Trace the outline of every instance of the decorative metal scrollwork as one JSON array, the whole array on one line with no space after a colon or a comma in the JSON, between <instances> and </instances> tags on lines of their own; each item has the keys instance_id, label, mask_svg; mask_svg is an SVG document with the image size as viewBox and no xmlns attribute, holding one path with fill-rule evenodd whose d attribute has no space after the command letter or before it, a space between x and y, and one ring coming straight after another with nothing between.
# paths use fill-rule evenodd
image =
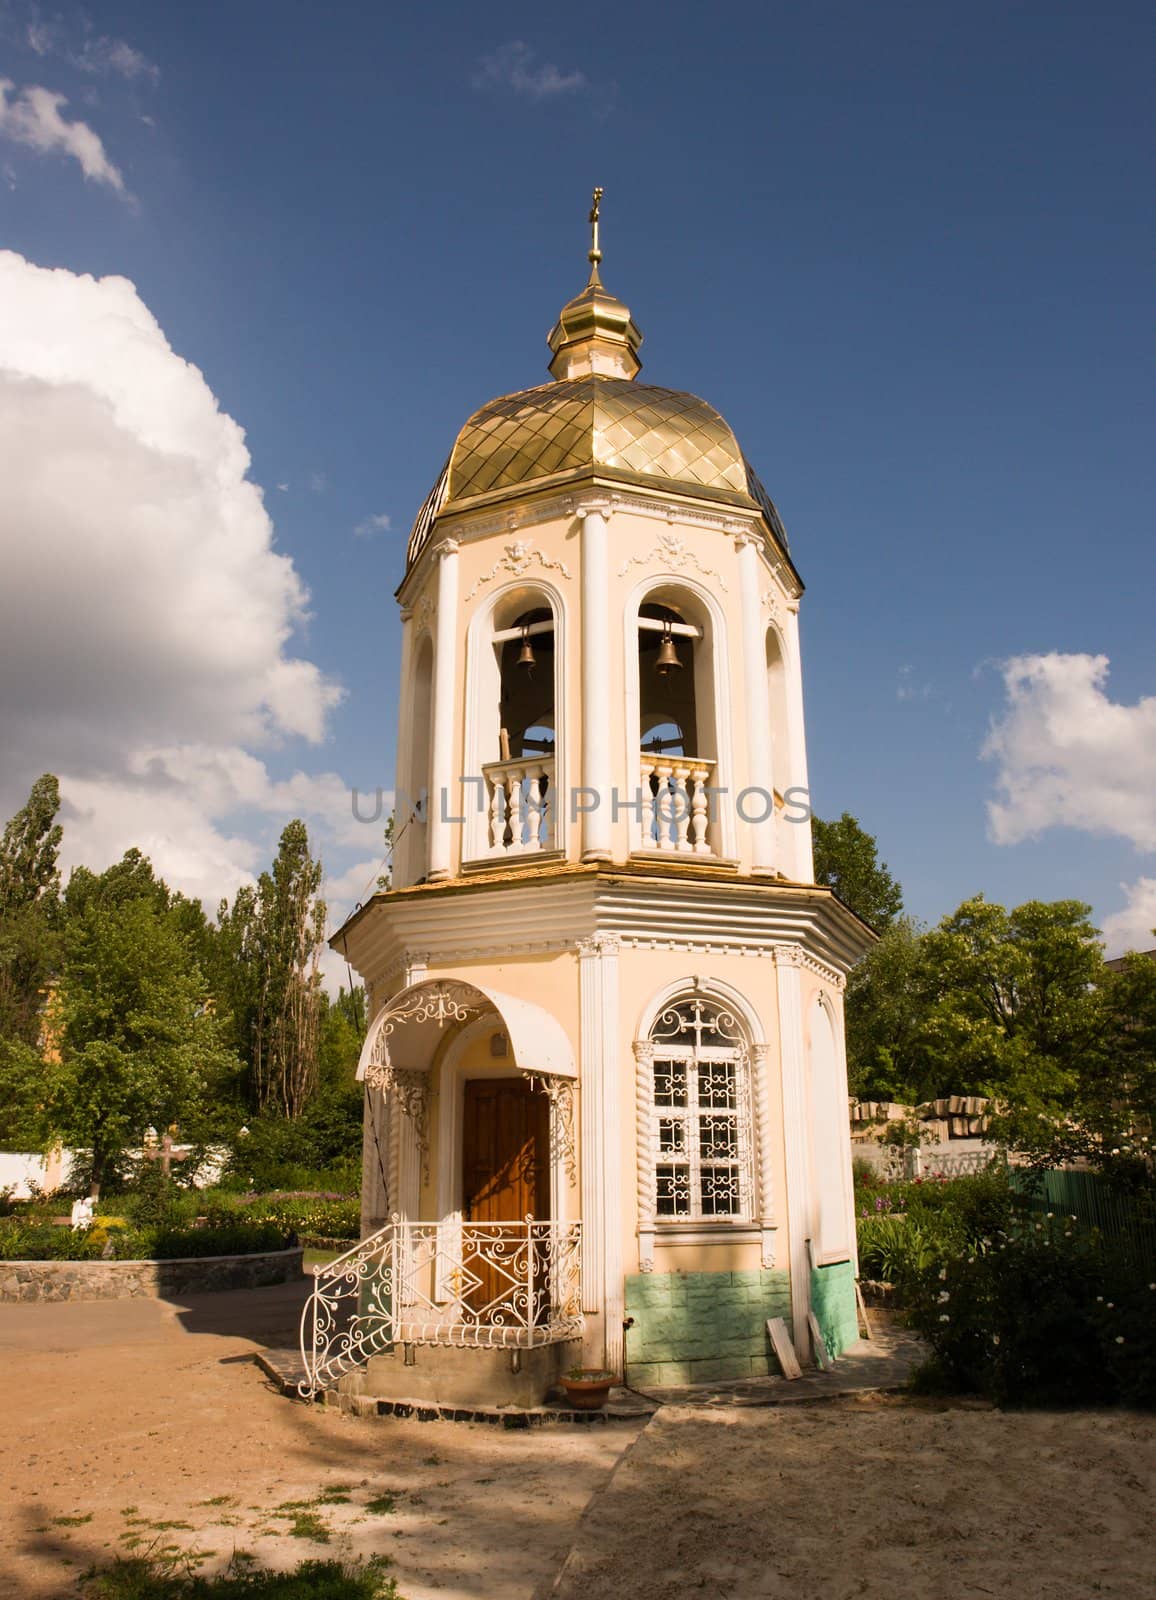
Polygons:
<instances>
[{"instance_id":1,"label":"decorative metal scrollwork","mask_svg":"<svg viewBox=\"0 0 1156 1600\"><path fill-rule=\"evenodd\" d=\"M410 1222L398 1217L330 1264L314 1269L314 1288L302 1312L301 1353L306 1375L298 1390L305 1397L336 1386L341 1376L399 1342L480 1348L528 1348L580 1338L583 1326L580 1298L581 1223L526 1220L519 1223L475 1224L449 1219L439 1222Z\"/></svg>"},{"instance_id":2,"label":"decorative metal scrollwork","mask_svg":"<svg viewBox=\"0 0 1156 1600\"><path fill-rule=\"evenodd\" d=\"M552 1164L563 1166L570 1186L577 1182L574 1116L574 1082L567 1077L541 1074L532 1074L531 1082L539 1086L547 1096L550 1104L550 1156Z\"/></svg>"},{"instance_id":3,"label":"decorative metal scrollwork","mask_svg":"<svg viewBox=\"0 0 1156 1600\"><path fill-rule=\"evenodd\" d=\"M672 1003L657 1017L650 1031L650 1040L656 1043L693 1045L696 1049L713 1046L746 1049L746 1034L733 1010L711 998L695 996Z\"/></svg>"},{"instance_id":4,"label":"decorative metal scrollwork","mask_svg":"<svg viewBox=\"0 0 1156 1600\"><path fill-rule=\"evenodd\" d=\"M393 1082L394 1072L389 1056L388 1039L402 1025L435 1022L441 1029L448 1024L465 1022L485 1010L485 1001L472 986L454 981L437 981L422 985L386 1007L375 1023L373 1045L363 1078L369 1088L387 1091Z\"/></svg>"}]
</instances>

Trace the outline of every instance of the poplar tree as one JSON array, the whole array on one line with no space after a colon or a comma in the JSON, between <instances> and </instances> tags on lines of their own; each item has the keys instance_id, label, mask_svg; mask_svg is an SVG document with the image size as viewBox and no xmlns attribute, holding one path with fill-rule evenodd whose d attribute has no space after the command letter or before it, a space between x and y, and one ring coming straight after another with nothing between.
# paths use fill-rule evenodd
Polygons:
<instances>
[{"instance_id":1,"label":"poplar tree","mask_svg":"<svg viewBox=\"0 0 1156 1600\"><path fill-rule=\"evenodd\" d=\"M319 1037L325 1003L318 966L327 910L318 894L322 876L321 862L312 859L305 823L297 818L285 827L271 871L261 875L256 891L241 891L233 910L231 935L253 966L249 1036L253 1089L258 1112L276 1112L290 1119L298 1118L317 1090L319 1075Z\"/></svg>"},{"instance_id":2,"label":"poplar tree","mask_svg":"<svg viewBox=\"0 0 1156 1600\"><path fill-rule=\"evenodd\" d=\"M56 819L60 804L59 785L55 776L47 773L34 783L27 804L8 822L0 839L0 1038L34 1042L39 1032L44 998L58 954L57 930L60 880L57 862L62 830Z\"/></svg>"}]
</instances>

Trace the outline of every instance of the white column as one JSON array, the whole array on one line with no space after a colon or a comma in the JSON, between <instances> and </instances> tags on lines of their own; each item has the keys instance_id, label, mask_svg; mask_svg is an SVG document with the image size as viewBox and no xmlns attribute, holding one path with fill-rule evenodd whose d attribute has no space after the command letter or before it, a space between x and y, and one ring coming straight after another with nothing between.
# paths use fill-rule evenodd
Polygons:
<instances>
[{"instance_id":1,"label":"white column","mask_svg":"<svg viewBox=\"0 0 1156 1600\"><path fill-rule=\"evenodd\" d=\"M618 979L617 942L597 935L579 945L581 1110L582 1304L587 1315L604 1317L601 1348L586 1354L620 1374L624 1357L621 1166L623 1153L617 1089Z\"/></svg>"},{"instance_id":2,"label":"white column","mask_svg":"<svg viewBox=\"0 0 1156 1600\"><path fill-rule=\"evenodd\" d=\"M577 514L582 520L581 564L581 605L582 787L597 792L598 805L583 815L582 860L607 860L611 858L610 634L607 504L580 506ZM584 795L582 805L591 804L591 795Z\"/></svg>"},{"instance_id":3,"label":"white column","mask_svg":"<svg viewBox=\"0 0 1156 1600\"><path fill-rule=\"evenodd\" d=\"M459 572L459 542L452 538L444 541L438 551L431 777L428 827L428 879L435 880L449 878L451 858L449 817L458 815L457 805L462 793L453 770L455 711L457 700L457 651Z\"/></svg>"},{"instance_id":4,"label":"white column","mask_svg":"<svg viewBox=\"0 0 1156 1600\"><path fill-rule=\"evenodd\" d=\"M755 871L772 871L775 866L774 778L765 634L759 592L761 569L756 538L744 532L736 537L742 612L744 670L747 713L747 782L767 795L765 820L748 824L752 845L752 864ZM760 816L763 808L760 798L752 797L744 808L748 815Z\"/></svg>"},{"instance_id":5,"label":"white column","mask_svg":"<svg viewBox=\"0 0 1156 1600\"><path fill-rule=\"evenodd\" d=\"M800 951L793 945L775 945L784 1121L785 1172L787 1197L793 1338L800 1355L810 1350L808 1315L811 1308L811 1261L810 1246L815 1233L810 1157L809 1098L807 1087Z\"/></svg>"},{"instance_id":6,"label":"white column","mask_svg":"<svg viewBox=\"0 0 1156 1600\"><path fill-rule=\"evenodd\" d=\"M805 733L800 645L798 619L798 601L792 601L787 606L787 631L789 660L785 664L787 679L787 707L791 753L789 764L791 785L809 789ZM808 816L806 820L784 825L789 837L793 842L793 857L788 874L796 881L810 883L814 881L811 824ZM788 801L789 814L798 816L798 807L791 808Z\"/></svg>"}]
</instances>

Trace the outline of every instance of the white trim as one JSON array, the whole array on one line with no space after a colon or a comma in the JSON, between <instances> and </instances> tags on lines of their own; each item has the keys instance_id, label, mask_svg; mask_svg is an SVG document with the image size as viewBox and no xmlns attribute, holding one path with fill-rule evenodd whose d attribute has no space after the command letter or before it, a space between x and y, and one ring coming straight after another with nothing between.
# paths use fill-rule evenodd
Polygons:
<instances>
[{"instance_id":1,"label":"white trim","mask_svg":"<svg viewBox=\"0 0 1156 1600\"><path fill-rule=\"evenodd\" d=\"M428 855L428 877L432 880L449 878L452 856L447 806L453 791L454 739L456 728L456 708L459 692L457 678L458 597L460 584L458 542L451 538L438 545L437 600L434 670L430 797L427 827Z\"/></svg>"},{"instance_id":2,"label":"white trim","mask_svg":"<svg viewBox=\"0 0 1156 1600\"><path fill-rule=\"evenodd\" d=\"M742 625L747 734L747 778L751 786L773 795L775 787L775 777L771 736L771 715L768 690L765 635L761 612L757 547L753 538L737 538ZM773 810L763 821L746 823L751 844L753 871L772 871L776 865L776 821Z\"/></svg>"},{"instance_id":3,"label":"white trim","mask_svg":"<svg viewBox=\"0 0 1156 1600\"><path fill-rule=\"evenodd\" d=\"M785 1166L790 1252L789 1256L793 1336L796 1349L804 1352L809 1346L811 1244L815 1229L814 1209L810 1170L809 1101L806 1078L807 1066L802 1007L802 981L797 946L785 945L776 950L776 978L778 997L780 1060L783 1099Z\"/></svg>"},{"instance_id":4,"label":"white trim","mask_svg":"<svg viewBox=\"0 0 1156 1600\"><path fill-rule=\"evenodd\" d=\"M583 1220L582 1259L582 1300L584 1312L595 1314L602 1312L605 1286L605 1269L603 1196L606 1153L603 1144L603 1099L605 1090L602 1055L603 1049L601 948L592 941L577 950L580 1006L581 1122L581 1212Z\"/></svg>"},{"instance_id":5,"label":"white trim","mask_svg":"<svg viewBox=\"0 0 1156 1600\"><path fill-rule=\"evenodd\" d=\"M594 808L585 812L582 821L582 860L610 859L612 849L610 791L612 786L609 705L609 567L607 519L602 508L589 503L578 512L581 519L581 695L582 787L593 790L598 798ZM566 798L566 810L571 806L567 789L559 787Z\"/></svg>"}]
</instances>

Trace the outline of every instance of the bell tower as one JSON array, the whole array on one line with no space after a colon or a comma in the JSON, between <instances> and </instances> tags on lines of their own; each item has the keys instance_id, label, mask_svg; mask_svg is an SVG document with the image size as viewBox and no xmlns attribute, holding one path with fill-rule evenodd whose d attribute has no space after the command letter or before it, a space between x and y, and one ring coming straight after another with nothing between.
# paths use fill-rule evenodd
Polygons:
<instances>
[{"instance_id":1,"label":"bell tower","mask_svg":"<svg viewBox=\"0 0 1156 1600\"><path fill-rule=\"evenodd\" d=\"M693 394L640 382L642 335L628 307L602 285L599 189L594 194L589 280L548 333L550 382L491 401L466 421L413 527L400 591L403 632L393 887L359 910L333 940L367 982L373 1019L360 1068L367 1087L363 1250L390 1247L399 1266L388 1315L395 1342L418 1351L404 1371L376 1352L373 1383L507 1391L514 1379L492 1351L517 1352L518 1379L544 1393L559 1371L582 1361L652 1384L774 1372L765 1319L787 1316L801 1357L810 1355L813 1311L832 1351L856 1337L854 1235L842 1014L844 977L873 935L813 877L798 619L802 588L780 516L720 413ZM501 1264L518 1228L529 1228L508 1294Z\"/></svg>"}]
</instances>

